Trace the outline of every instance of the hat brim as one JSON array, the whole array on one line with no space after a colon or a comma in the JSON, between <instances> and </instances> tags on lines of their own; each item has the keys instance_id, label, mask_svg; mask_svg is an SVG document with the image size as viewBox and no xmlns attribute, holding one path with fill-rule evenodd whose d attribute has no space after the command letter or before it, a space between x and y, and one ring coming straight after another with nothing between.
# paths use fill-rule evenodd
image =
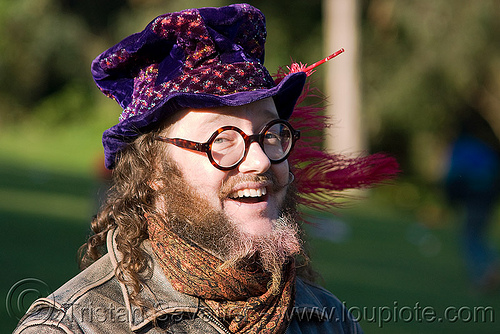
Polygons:
<instances>
[{"instance_id":1,"label":"hat brim","mask_svg":"<svg viewBox=\"0 0 500 334\"><path fill-rule=\"evenodd\" d=\"M279 117L283 119L288 119L291 115L304 86L307 75L303 72L297 72L286 75L277 86L267 89L259 89L251 91L245 91L222 96L199 93L188 93L180 92L171 94L154 107L142 114L131 117L106 130L103 134L102 140L104 148L106 168L113 169L115 166L117 154L121 151L131 142L140 135L148 132L156 128L168 117L180 110L187 109L196 109L226 106L240 106L264 99L272 96L278 112Z\"/></svg>"}]
</instances>

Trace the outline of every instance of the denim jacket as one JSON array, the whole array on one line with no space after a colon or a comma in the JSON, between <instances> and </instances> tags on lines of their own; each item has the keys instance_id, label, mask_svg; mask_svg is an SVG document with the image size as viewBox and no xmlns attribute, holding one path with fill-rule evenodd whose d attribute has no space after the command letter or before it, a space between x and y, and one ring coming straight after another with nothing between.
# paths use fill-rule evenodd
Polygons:
<instances>
[{"instance_id":1,"label":"denim jacket","mask_svg":"<svg viewBox=\"0 0 500 334\"><path fill-rule=\"evenodd\" d=\"M39 299L34 302L15 330L14 334L97 333L230 333L226 327L199 298L184 294L174 290L152 255L152 271L139 294L140 299L146 302L142 308L129 301L130 290L115 277L115 269L121 255L116 248L112 230L107 237L108 253L65 284L48 297ZM296 283L296 298L291 320L287 333L362 333L358 323L351 316L343 304L328 291L297 278ZM153 254L149 242L145 241L143 245L149 254Z\"/></svg>"}]
</instances>

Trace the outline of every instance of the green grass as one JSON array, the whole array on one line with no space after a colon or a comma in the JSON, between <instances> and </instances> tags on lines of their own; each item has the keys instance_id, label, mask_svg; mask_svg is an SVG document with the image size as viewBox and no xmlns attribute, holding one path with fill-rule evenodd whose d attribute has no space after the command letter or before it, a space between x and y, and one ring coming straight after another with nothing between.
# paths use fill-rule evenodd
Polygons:
<instances>
[{"instance_id":1,"label":"green grass","mask_svg":"<svg viewBox=\"0 0 500 334\"><path fill-rule=\"evenodd\" d=\"M350 209L339 210L335 216L326 215L314 218L319 226L307 228L311 235L311 245L314 265L322 275L323 285L333 292L358 316L363 316L361 323L367 333L500 333L500 294L478 294L470 289L462 265L458 240L458 225L447 220L437 224L420 223L413 215L414 210L401 210L401 203L415 199L398 196L396 206L393 200L382 201L375 195L369 200L363 200ZM82 125L54 133L39 131L4 131L0 138L3 144L0 150L0 222L3 230L0 257L0 332L11 332L18 321L7 314L5 301L10 288L25 278L36 278L46 283L52 291L77 273L76 252L89 233L89 221L95 212L98 184L92 172L96 156L100 154L100 145L95 138L97 130L85 132ZM415 310L435 310L437 318L442 317L445 310L451 307L462 308L463 316L471 316L466 311L480 306L493 308L495 322L469 321L428 321L416 318ZM499 244L500 234L497 226L493 236L495 243ZM27 296L22 307L26 307L35 296Z\"/></svg>"},{"instance_id":2,"label":"green grass","mask_svg":"<svg viewBox=\"0 0 500 334\"><path fill-rule=\"evenodd\" d=\"M436 228L430 229L405 214L398 215L392 208L373 208L369 202L361 204L334 217L321 217L326 221L330 220L334 224L348 227L349 234L342 240L334 242L328 240L328 229L322 227L324 223L317 227L308 229L317 237L312 239L313 262L322 275L324 285L346 303L356 317L362 317L362 326L367 333L498 333L500 329L498 317L500 313L500 293L492 294L481 294L471 289L465 275L460 255L458 226L452 223ZM471 318L475 308L488 307L487 321L481 321L479 312L477 321ZM449 310L449 321L443 317L445 310ZM423 312L424 307L429 315L424 317ZM430 312L435 312L436 316L434 320ZM461 320L455 318L461 312ZM492 314L494 321L489 321Z\"/></svg>"},{"instance_id":3,"label":"green grass","mask_svg":"<svg viewBox=\"0 0 500 334\"><path fill-rule=\"evenodd\" d=\"M26 294L17 308L16 302L18 297L15 293L23 290L12 290L14 306L9 306L14 316L8 314L6 300L10 290L20 281L27 278L34 278L47 284L51 292L79 272L76 260L77 248L84 243L90 231L89 221L96 210L98 196L100 192L97 175L99 158L103 155L100 139L103 130L117 117L103 111L98 119L65 126L53 127L34 120L21 122L0 128L0 210L0 223L3 239L1 243L0 262L1 273L0 280L0 333L12 332L17 323L18 309L25 309L38 295L34 292ZM35 289L39 288L35 285L26 287Z\"/></svg>"},{"instance_id":4,"label":"green grass","mask_svg":"<svg viewBox=\"0 0 500 334\"><path fill-rule=\"evenodd\" d=\"M0 164L0 217L3 239L1 244L0 265L2 272L0 279L0 332L5 333L12 331L17 323L16 317L9 317L7 313L6 299L10 288L22 279L29 278L36 278L46 283L51 291L79 272L76 262L76 252L89 233L89 223L92 213L93 203L91 195L96 186L92 179L30 169L12 165ZM29 292L20 308L26 307L38 295ZM19 314L14 306L13 311ZM14 294L15 298L20 295Z\"/></svg>"}]
</instances>

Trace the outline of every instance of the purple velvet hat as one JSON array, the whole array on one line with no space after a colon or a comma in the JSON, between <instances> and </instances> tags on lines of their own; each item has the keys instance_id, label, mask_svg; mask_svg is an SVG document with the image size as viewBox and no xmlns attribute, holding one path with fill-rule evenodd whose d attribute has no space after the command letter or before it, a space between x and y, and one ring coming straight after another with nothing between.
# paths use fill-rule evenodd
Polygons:
<instances>
[{"instance_id":1,"label":"purple velvet hat","mask_svg":"<svg viewBox=\"0 0 500 334\"><path fill-rule=\"evenodd\" d=\"M201 108L227 106L239 106L272 96L280 117L284 119L289 118L302 91L307 75L303 72L291 73L276 84L263 64L266 33L264 15L257 9L247 4L237 4L225 7L192 9L162 15L153 20L143 31L129 36L97 57L92 64L92 74L97 85L105 95L117 101L123 109L119 123L104 132L103 139L106 168L114 168L117 154L139 135L152 130L163 120L174 112L187 108Z\"/></svg>"}]
</instances>

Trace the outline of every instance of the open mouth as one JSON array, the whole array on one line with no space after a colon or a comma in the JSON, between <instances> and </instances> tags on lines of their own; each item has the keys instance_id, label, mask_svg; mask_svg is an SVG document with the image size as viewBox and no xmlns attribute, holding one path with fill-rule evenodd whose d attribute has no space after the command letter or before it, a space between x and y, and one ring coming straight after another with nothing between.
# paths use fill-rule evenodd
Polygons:
<instances>
[{"instance_id":1,"label":"open mouth","mask_svg":"<svg viewBox=\"0 0 500 334\"><path fill-rule=\"evenodd\" d=\"M267 199L267 190L264 186L260 188L255 188L241 189L228 195L229 199L240 202L245 203L256 203L264 201Z\"/></svg>"}]
</instances>

